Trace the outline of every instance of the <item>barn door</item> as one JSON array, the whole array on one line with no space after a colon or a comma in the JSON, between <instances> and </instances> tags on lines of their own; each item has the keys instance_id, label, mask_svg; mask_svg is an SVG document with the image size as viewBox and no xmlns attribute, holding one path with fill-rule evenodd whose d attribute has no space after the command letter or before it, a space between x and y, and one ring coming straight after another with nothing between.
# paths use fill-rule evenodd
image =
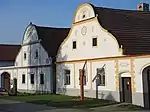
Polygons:
<instances>
[{"instance_id":1,"label":"barn door","mask_svg":"<svg viewBox=\"0 0 150 112\"><path fill-rule=\"evenodd\" d=\"M132 98L131 85L131 78L129 77L122 77L122 83L123 97L123 102L132 103Z\"/></svg>"}]
</instances>

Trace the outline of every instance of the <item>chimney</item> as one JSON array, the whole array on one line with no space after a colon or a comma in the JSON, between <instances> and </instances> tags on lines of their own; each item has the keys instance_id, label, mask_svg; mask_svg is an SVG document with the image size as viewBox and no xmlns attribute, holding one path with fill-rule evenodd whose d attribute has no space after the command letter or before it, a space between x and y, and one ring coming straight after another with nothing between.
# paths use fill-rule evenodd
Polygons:
<instances>
[{"instance_id":1,"label":"chimney","mask_svg":"<svg viewBox=\"0 0 150 112\"><path fill-rule=\"evenodd\" d=\"M149 4L145 3L140 3L139 5L138 3L137 10L140 11L149 11Z\"/></svg>"}]
</instances>

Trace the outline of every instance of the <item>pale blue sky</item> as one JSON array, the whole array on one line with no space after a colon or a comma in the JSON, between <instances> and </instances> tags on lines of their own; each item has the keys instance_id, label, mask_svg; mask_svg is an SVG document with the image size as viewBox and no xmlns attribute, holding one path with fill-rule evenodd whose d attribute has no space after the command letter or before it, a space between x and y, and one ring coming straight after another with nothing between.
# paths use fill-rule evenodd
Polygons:
<instances>
[{"instance_id":1,"label":"pale blue sky","mask_svg":"<svg viewBox=\"0 0 150 112\"><path fill-rule=\"evenodd\" d=\"M6 44L7 43L16 44L20 44L23 37L23 33L25 29L30 22L32 22L37 25L46 26L66 27L70 27L72 22L75 11L79 4L86 2L92 3L93 5L111 8L128 9L136 9L137 4L141 2L145 2L150 4L150 0L0 0L0 43Z\"/></svg>"}]
</instances>

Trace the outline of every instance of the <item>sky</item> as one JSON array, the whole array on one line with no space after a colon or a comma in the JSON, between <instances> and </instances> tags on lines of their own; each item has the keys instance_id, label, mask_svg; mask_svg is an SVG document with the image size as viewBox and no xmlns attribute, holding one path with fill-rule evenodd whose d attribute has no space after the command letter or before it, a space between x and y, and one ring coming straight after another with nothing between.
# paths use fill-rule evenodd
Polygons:
<instances>
[{"instance_id":1,"label":"sky","mask_svg":"<svg viewBox=\"0 0 150 112\"><path fill-rule=\"evenodd\" d=\"M150 4L150 0L0 0L0 44L21 44L22 38L23 38L23 34L25 29L31 21L34 24L41 26L60 27L70 27L72 23L74 15L75 12L78 6L83 3L91 3L96 6L103 7L121 9L136 10L138 4L142 2L145 2Z\"/></svg>"}]
</instances>

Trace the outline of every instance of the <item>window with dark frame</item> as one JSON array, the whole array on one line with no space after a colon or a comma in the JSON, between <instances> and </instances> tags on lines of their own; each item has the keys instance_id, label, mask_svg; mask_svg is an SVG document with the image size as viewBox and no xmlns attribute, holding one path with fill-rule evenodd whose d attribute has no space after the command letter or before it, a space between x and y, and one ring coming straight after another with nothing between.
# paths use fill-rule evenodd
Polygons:
<instances>
[{"instance_id":1,"label":"window with dark frame","mask_svg":"<svg viewBox=\"0 0 150 112\"><path fill-rule=\"evenodd\" d=\"M24 53L24 60L26 60L26 53Z\"/></svg>"},{"instance_id":2,"label":"window with dark frame","mask_svg":"<svg viewBox=\"0 0 150 112\"><path fill-rule=\"evenodd\" d=\"M73 41L73 49L76 49L76 41Z\"/></svg>"},{"instance_id":3,"label":"window with dark frame","mask_svg":"<svg viewBox=\"0 0 150 112\"><path fill-rule=\"evenodd\" d=\"M34 84L34 74L30 74L30 83L33 84Z\"/></svg>"},{"instance_id":4,"label":"window with dark frame","mask_svg":"<svg viewBox=\"0 0 150 112\"><path fill-rule=\"evenodd\" d=\"M79 69L79 86L80 84L80 73L81 75L83 71L84 76L83 77L83 84L86 85L87 81L86 79L85 70L81 69Z\"/></svg>"},{"instance_id":5,"label":"window with dark frame","mask_svg":"<svg viewBox=\"0 0 150 112\"><path fill-rule=\"evenodd\" d=\"M70 70L65 70L65 84L63 85L70 85Z\"/></svg>"},{"instance_id":6,"label":"window with dark frame","mask_svg":"<svg viewBox=\"0 0 150 112\"><path fill-rule=\"evenodd\" d=\"M93 46L97 46L97 38L93 38L92 43Z\"/></svg>"},{"instance_id":7,"label":"window with dark frame","mask_svg":"<svg viewBox=\"0 0 150 112\"><path fill-rule=\"evenodd\" d=\"M22 82L24 85L25 81L25 74L23 74L22 77Z\"/></svg>"},{"instance_id":8,"label":"window with dark frame","mask_svg":"<svg viewBox=\"0 0 150 112\"><path fill-rule=\"evenodd\" d=\"M44 84L44 74L40 74L40 84Z\"/></svg>"},{"instance_id":9,"label":"window with dark frame","mask_svg":"<svg viewBox=\"0 0 150 112\"><path fill-rule=\"evenodd\" d=\"M82 18L85 18L85 14L83 14Z\"/></svg>"},{"instance_id":10,"label":"window with dark frame","mask_svg":"<svg viewBox=\"0 0 150 112\"><path fill-rule=\"evenodd\" d=\"M38 58L38 50L36 50L35 54L35 58Z\"/></svg>"},{"instance_id":11,"label":"window with dark frame","mask_svg":"<svg viewBox=\"0 0 150 112\"><path fill-rule=\"evenodd\" d=\"M105 86L105 68L97 68L97 79L96 79L98 87L99 86Z\"/></svg>"}]
</instances>

